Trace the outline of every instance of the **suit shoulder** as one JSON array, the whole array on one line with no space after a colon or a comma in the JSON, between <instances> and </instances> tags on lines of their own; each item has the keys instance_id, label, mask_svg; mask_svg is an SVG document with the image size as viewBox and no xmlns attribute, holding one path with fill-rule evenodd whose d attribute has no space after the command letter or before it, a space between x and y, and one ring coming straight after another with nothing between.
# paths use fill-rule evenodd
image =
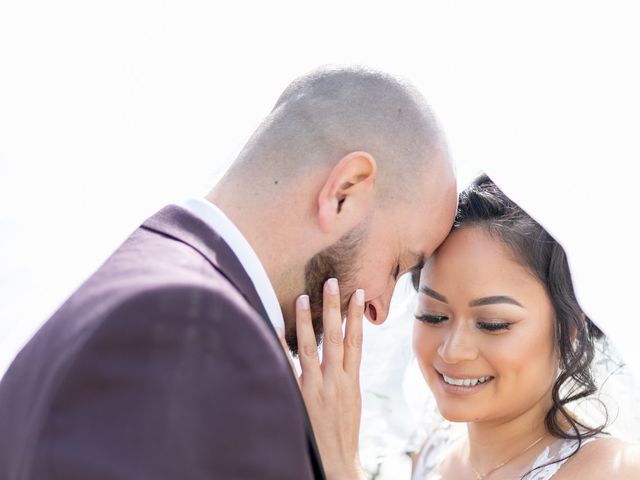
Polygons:
<instances>
[{"instance_id":1,"label":"suit shoulder","mask_svg":"<svg viewBox=\"0 0 640 480\"><path fill-rule=\"evenodd\" d=\"M211 333L215 332L216 336L234 338L232 345L254 343L257 349L271 347L276 343L267 320L262 317L233 286L223 281L205 285L180 282L158 285L132 292L111 307L91 336L126 337L133 338L136 332L141 336L140 341L153 341L155 335L165 331L171 331L173 336L180 336L185 330Z\"/></svg>"},{"instance_id":2,"label":"suit shoulder","mask_svg":"<svg viewBox=\"0 0 640 480\"><path fill-rule=\"evenodd\" d=\"M260 478L292 478L285 462L272 462L271 457L284 459L293 452L304 456L304 417L295 382L278 344L272 339L259 336L265 329L246 327L253 321L265 322L224 289L180 284L167 284L133 293L109 313L109 317L80 348L60 377L44 412L36 446L42 453L51 445L64 452L61 458L77 458L78 445L91 450L90 458L108 459L107 465L127 466L133 472L148 469L150 478L200 478L200 467L205 464L213 476ZM154 461L140 466L138 452L144 450ZM257 472L266 468L275 472L261 476ZM64 478L92 478L78 473ZM37 468L44 470L50 467L39 461ZM66 428L57 428L61 418ZM138 478L135 472L128 478Z\"/></svg>"},{"instance_id":3,"label":"suit shoulder","mask_svg":"<svg viewBox=\"0 0 640 480\"><path fill-rule=\"evenodd\" d=\"M109 315L116 316L123 313L147 312L163 316L177 315L180 319L193 319L201 317L213 318L223 315L251 316L256 313L239 291L229 283L223 279L205 284L195 281L165 282L156 284L146 285L133 291L112 306Z\"/></svg>"}]
</instances>

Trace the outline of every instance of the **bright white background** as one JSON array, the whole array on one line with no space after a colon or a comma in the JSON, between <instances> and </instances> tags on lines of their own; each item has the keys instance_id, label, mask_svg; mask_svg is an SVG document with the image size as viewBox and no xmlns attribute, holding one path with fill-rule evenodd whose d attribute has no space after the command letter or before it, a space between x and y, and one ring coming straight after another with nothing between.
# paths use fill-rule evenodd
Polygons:
<instances>
[{"instance_id":1,"label":"bright white background","mask_svg":"<svg viewBox=\"0 0 640 480\"><path fill-rule=\"evenodd\" d=\"M368 3L264 2L225 2L224 8L215 2L161 1L60 2L4 1L0 9L0 264L0 372L33 329L146 217L168 202L195 194L206 194L263 117L268 113L281 91L295 76L324 63L365 63L411 77L422 89L446 121L462 118L460 93L468 80L460 75L461 23L470 23L469 44L481 34L472 12L448 2L421 9Z\"/></svg>"},{"instance_id":2,"label":"bright white background","mask_svg":"<svg viewBox=\"0 0 640 480\"><path fill-rule=\"evenodd\" d=\"M640 259L637 249L638 134L640 105L638 64L639 17L631 2L491 2L487 1L357 2L237 2L113 0L109 2L4 0L0 6L0 373L39 324L88 276L140 221L168 202L208 192L283 89L296 76L323 63L364 63L409 77L430 100L447 131L463 184L483 168L517 201L555 234L568 250L583 307L612 336L631 364L640 369L638 296ZM370 331L380 353L395 340Z\"/></svg>"}]
</instances>

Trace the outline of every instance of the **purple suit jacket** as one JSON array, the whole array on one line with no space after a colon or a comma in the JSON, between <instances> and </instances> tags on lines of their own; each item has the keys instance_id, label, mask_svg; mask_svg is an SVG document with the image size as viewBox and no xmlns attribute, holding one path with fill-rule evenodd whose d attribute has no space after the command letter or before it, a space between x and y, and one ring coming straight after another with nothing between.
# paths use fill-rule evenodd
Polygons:
<instances>
[{"instance_id":1,"label":"purple suit jacket","mask_svg":"<svg viewBox=\"0 0 640 480\"><path fill-rule=\"evenodd\" d=\"M311 427L294 377L252 282L227 244L203 222L178 206L168 206L148 220L86 281L44 325L18 355L0 383L0 480L27 480L296 479L324 478Z\"/></svg>"}]
</instances>

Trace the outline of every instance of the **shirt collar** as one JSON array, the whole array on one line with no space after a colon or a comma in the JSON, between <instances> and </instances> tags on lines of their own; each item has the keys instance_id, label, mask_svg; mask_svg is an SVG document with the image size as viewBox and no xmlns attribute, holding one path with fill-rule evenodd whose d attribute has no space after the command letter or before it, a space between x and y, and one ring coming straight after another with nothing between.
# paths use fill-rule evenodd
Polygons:
<instances>
[{"instance_id":1,"label":"shirt collar","mask_svg":"<svg viewBox=\"0 0 640 480\"><path fill-rule=\"evenodd\" d=\"M276 294L265 270L259 258L245 237L227 216L214 204L202 198L187 198L178 204L203 221L220 235L237 257L250 278L267 313L271 322L279 337L284 337L285 325L281 309Z\"/></svg>"}]
</instances>

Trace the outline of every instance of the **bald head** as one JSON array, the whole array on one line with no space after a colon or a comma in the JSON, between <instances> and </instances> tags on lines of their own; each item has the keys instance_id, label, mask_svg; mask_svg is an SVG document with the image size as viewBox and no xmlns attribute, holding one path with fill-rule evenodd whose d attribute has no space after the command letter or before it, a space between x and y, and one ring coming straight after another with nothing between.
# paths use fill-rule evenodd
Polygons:
<instances>
[{"instance_id":1,"label":"bald head","mask_svg":"<svg viewBox=\"0 0 640 480\"><path fill-rule=\"evenodd\" d=\"M388 74L361 67L318 69L297 79L287 87L225 175L207 197L223 211L238 228L258 255L274 287L284 315L288 340L295 331L295 298L304 291L314 299L323 299L323 282L330 277L339 277L344 306L356 288L363 288L369 317L380 324L386 317L397 275L419 263L436 248L450 230L456 207L455 177L447 154L446 143L434 116L422 95L408 83ZM318 339L323 321L314 307L314 330Z\"/></svg>"},{"instance_id":2,"label":"bald head","mask_svg":"<svg viewBox=\"0 0 640 480\"><path fill-rule=\"evenodd\" d=\"M385 73L361 67L336 68L332 67L315 70L295 80L282 93L274 108L261 124L241 153L229 172L249 174L258 181L256 188L260 188L260 181L270 185L277 181L282 184L319 168L330 168L351 151L365 151L374 157L378 168L377 192L386 198L410 195L412 186L429 165L432 158L439 154L446 154L445 142L436 120L422 95L408 83Z\"/></svg>"}]
</instances>

